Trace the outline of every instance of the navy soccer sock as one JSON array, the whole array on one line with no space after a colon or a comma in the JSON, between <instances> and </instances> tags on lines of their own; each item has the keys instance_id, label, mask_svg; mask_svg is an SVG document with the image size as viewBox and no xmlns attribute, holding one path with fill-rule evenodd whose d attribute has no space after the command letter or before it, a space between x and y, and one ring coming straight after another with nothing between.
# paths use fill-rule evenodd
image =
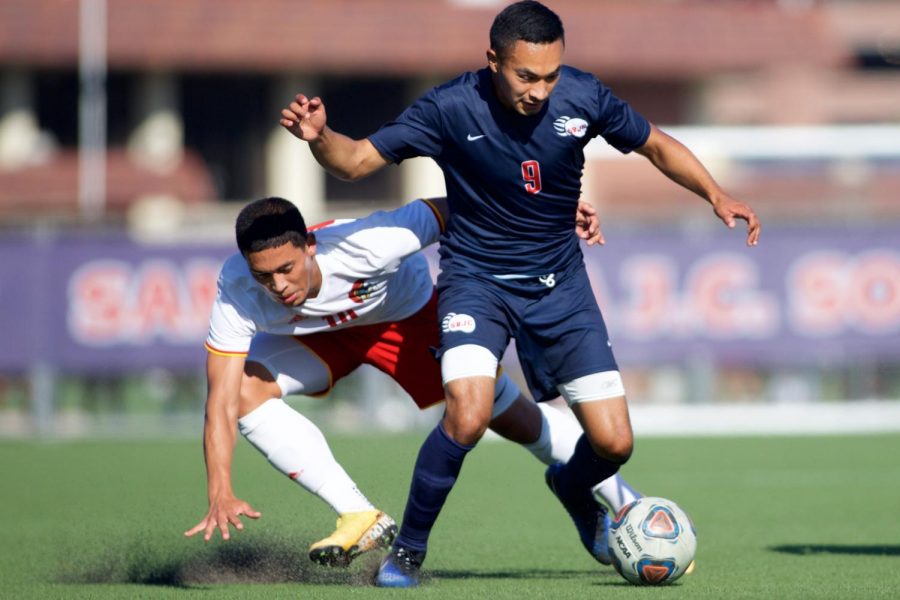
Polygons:
<instances>
[{"instance_id":1,"label":"navy soccer sock","mask_svg":"<svg viewBox=\"0 0 900 600\"><path fill-rule=\"evenodd\" d=\"M577 443L573 454L568 461L557 473L558 493L565 496L568 501L577 506L585 508L594 508L596 503L591 491L593 487L616 473L622 465L597 455L591 446L586 435L582 434Z\"/></svg>"},{"instance_id":2,"label":"navy soccer sock","mask_svg":"<svg viewBox=\"0 0 900 600\"><path fill-rule=\"evenodd\" d=\"M473 447L461 444L452 439L439 423L426 439L420 450L414 470L409 494L400 531L396 539L395 544L416 551L425 551L430 532L460 471L464 458Z\"/></svg>"}]
</instances>

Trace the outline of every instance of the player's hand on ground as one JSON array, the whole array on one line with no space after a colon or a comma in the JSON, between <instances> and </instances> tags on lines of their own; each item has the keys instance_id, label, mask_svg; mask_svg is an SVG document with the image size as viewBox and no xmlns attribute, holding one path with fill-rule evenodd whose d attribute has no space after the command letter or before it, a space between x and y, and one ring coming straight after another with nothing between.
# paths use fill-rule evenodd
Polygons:
<instances>
[{"instance_id":1,"label":"player's hand on ground","mask_svg":"<svg viewBox=\"0 0 900 600\"><path fill-rule=\"evenodd\" d=\"M713 206L716 215L730 228L736 227L736 219L741 219L747 222L747 246L757 246L760 234L760 223L754 211L747 205L727 195L724 195L717 199Z\"/></svg>"},{"instance_id":2,"label":"player's hand on ground","mask_svg":"<svg viewBox=\"0 0 900 600\"><path fill-rule=\"evenodd\" d=\"M297 94L294 100L281 113L280 124L297 138L309 142L316 140L324 129L326 124L326 114L324 105L319 97L309 98L302 94Z\"/></svg>"},{"instance_id":3,"label":"player's hand on ground","mask_svg":"<svg viewBox=\"0 0 900 600\"><path fill-rule=\"evenodd\" d=\"M605 241L600 228L600 221L595 208L586 201L579 200L576 212L576 234L590 246L595 244L604 245Z\"/></svg>"},{"instance_id":4,"label":"player's hand on ground","mask_svg":"<svg viewBox=\"0 0 900 600\"><path fill-rule=\"evenodd\" d=\"M230 536L229 524L242 531L243 525L239 516L243 515L253 519L258 519L262 514L253 509L248 503L233 496L228 497L213 500L206 516L203 520L191 529L185 532L185 537L191 537L200 532L204 531L204 541L209 541L213 536L216 529L220 531L223 540L228 540Z\"/></svg>"}]
</instances>

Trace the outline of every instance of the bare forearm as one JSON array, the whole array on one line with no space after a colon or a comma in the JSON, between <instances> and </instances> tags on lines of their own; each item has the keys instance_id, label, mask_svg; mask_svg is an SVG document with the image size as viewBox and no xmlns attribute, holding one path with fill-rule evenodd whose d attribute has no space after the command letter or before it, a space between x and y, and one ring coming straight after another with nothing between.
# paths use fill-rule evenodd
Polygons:
<instances>
[{"instance_id":1,"label":"bare forearm","mask_svg":"<svg viewBox=\"0 0 900 600\"><path fill-rule=\"evenodd\" d=\"M647 145L636 151L649 159L654 166L670 179L713 204L723 192L708 171L690 150L675 139L654 127Z\"/></svg>"},{"instance_id":2,"label":"bare forearm","mask_svg":"<svg viewBox=\"0 0 900 600\"><path fill-rule=\"evenodd\" d=\"M215 402L208 403L204 429L204 452L207 474L208 497L212 498L220 493L232 493L231 476L232 457L236 439L236 415L228 415L225 410L215 407Z\"/></svg>"},{"instance_id":3,"label":"bare forearm","mask_svg":"<svg viewBox=\"0 0 900 600\"><path fill-rule=\"evenodd\" d=\"M208 494L210 498L218 494L231 494L231 472L232 458L236 437L240 384L245 360L241 357L222 356L210 353L207 360L208 393L205 412L204 435L204 453L207 471Z\"/></svg>"},{"instance_id":4,"label":"bare forearm","mask_svg":"<svg viewBox=\"0 0 900 600\"><path fill-rule=\"evenodd\" d=\"M356 140L333 130L326 125L327 118L322 100L317 97L311 99L303 94L297 94L292 102L281 111L280 124L294 136L308 143L313 154L320 165L337 178L350 181L358 180L389 164L367 139Z\"/></svg>"},{"instance_id":5,"label":"bare forearm","mask_svg":"<svg viewBox=\"0 0 900 600\"><path fill-rule=\"evenodd\" d=\"M699 195L710 203L717 217L729 227L735 227L735 219L746 220L748 229L747 243L751 246L757 245L760 233L760 223L754 212L748 205L729 196L714 180L706 169L688 148L655 127L651 127L651 133L644 145L636 151L646 157L663 173L675 182Z\"/></svg>"},{"instance_id":6,"label":"bare forearm","mask_svg":"<svg viewBox=\"0 0 900 600\"><path fill-rule=\"evenodd\" d=\"M309 143L310 148L317 161L322 166L333 176L346 181L355 181L365 177L387 164L380 156L367 139L355 140L345 135L334 131L326 127L319 137Z\"/></svg>"},{"instance_id":7,"label":"bare forearm","mask_svg":"<svg viewBox=\"0 0 900 600\"><path fill-rule=\"evenodd\" d=\"M204 531L204 541L209 541L217 528L225 541L230 538L230 525L238 529L244 528L238 516L243 515L256 519L262 515L248 504L234 496L231 480L231 471L233 451L236 439L237 420L239 409L239 393L245 358L241 356L229 356L210 352L207 358L207 374L208 386L204 430L204 454L206 463L209 507L206 515L197 525L185 532L185 536L190 537Z\"/></svg>"}]
</instances>

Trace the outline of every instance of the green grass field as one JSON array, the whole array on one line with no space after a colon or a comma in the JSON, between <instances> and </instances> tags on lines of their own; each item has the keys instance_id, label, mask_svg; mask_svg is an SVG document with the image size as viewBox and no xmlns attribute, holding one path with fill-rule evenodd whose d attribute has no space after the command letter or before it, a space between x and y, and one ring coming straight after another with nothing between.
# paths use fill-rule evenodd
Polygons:
<instances>
[{"instance_id":1,"label":"green grass field","mask_svg":"<svg viewBox=\"0 0 900 600\"><path fill-rule=\"evenodd\" d=\"M505 442L486 442L471 454L432 536L423 586L416 590L381 590L370 585L379 557L363 557L345 571L312 566L304 555L309 543L331 532L334 518L329 508L276 472L244 440L239 442L234 467L236 491L264 515L227 543L182 538L182 532L200 520L206 508L201 442L0 443L0 581L0 598L259 597L324 598L372 597L475 598L900 598L900 436L640 439L624 475L643 492L673 498L693 517L698 533L697 572L666 588L636 588L589 558L578 543L573 524L543 484L543 468L526 451ZM372 500L400 520L414 457L425 433L388 437L332 437L334 452Z\"/></svg>"}]
</instances>

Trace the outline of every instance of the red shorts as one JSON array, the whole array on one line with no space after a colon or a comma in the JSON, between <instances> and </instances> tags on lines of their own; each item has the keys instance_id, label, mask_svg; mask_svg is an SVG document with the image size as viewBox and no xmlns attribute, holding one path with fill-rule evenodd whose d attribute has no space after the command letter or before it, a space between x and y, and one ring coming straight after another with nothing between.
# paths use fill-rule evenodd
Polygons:
<instances>
[{"instance_id":1,"label":"red shorts","mask_svg":"<svg viewBox=\"0 0 900 600\"><path fill-rule=\"evenodd\" d=\"M329 367L332 383L345 376L363 364L371 365L392 377L413 399L419 408L425 408L443 401L444 397L440 364L434 357L432 351L439 343L437 311L437 296L436 291L427 303L416 313L401 321L359 326L295 337L301 343L306 346Z\"/></svg>"}]
</instances>

